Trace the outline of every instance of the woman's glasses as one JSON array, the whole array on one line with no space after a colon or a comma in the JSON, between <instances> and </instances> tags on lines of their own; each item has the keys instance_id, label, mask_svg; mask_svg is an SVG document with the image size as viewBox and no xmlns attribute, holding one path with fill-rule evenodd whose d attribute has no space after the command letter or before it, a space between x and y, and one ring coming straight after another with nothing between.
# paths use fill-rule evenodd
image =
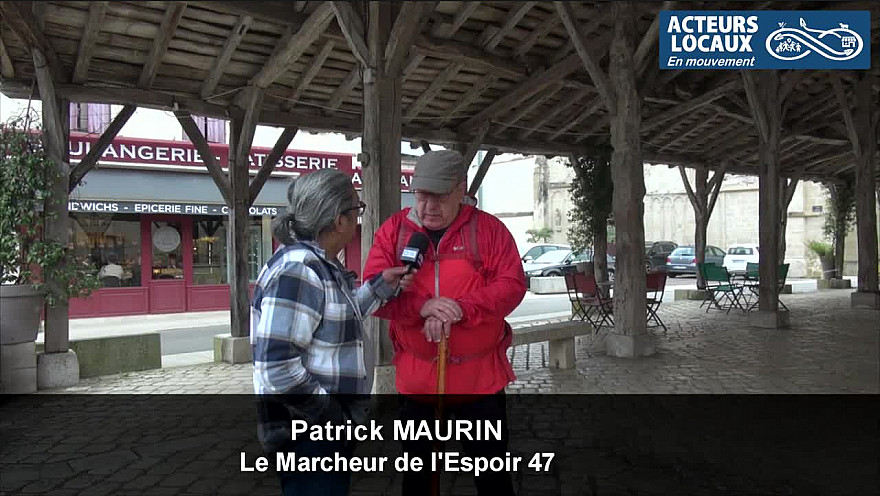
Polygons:
<instances>
[{"instance_id":1,"label":"woman's glasses","mask_svg":"<svg viewBox=\"0 0 880 496\"><path fill-rule=\"evenodd\" d=\"M358 211L358 216L363 215L367 205L362 201L359 201L357 206L348 208L341 211L341 215L351 211L356 210Z\"/></svg>"}]
</instances>

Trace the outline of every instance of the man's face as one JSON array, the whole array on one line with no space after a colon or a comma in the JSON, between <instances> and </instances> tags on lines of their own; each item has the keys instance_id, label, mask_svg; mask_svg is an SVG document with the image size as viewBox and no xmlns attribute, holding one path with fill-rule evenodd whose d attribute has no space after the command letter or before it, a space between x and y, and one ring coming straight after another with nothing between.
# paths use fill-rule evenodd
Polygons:
<instances>
[{"instance_id":1,"label":"man's face","mask_svg":"<svg viewBox=\"0 0 880 496\"><path fill-rule=\"evenodd\" d=\"M430 230L439 230L447 228L453 223L459 212L464 192L464 182L462 181L455 185L449 193L443 194L432 193L424 191L415 191L417 216L424 227Z\"/></svg>"}]
</instances>

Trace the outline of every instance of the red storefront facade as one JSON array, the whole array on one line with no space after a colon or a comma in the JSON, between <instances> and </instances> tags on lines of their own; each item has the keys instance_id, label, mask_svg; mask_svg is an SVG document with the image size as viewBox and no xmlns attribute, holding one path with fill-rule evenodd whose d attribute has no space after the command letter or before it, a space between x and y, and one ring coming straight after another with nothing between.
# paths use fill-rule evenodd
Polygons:
<instances>
[{"instance_id":1,"label":"red storefront facade","mask_svg":"<svg viewBox=\"0 0 880 496\"><path fill-rule=\"evenodd\" d=\"M70 318L224 310L230 309L225 221L228 210L190 142L117 138L103 155L98 168L87 175L83 186L74 192L69 203L72 220L71 237L74 250L97 270L104 285L89 297L71 299ZM334 168L349 174L357 190L361 189L360 172L351 154L287 150L252 208L248 264L252 281L277 245L270 237L270 220L284 210L288 178L326 168ZM76 163L97 140L97 136L71 133L71 162ZM360 236L342 252L348 269L360 272ZM251 154L251 173L256 174L271 149L255 147ZM215 157L224 169L228 163L228 145L210 144ZM411 170L406 168L400 189L405 199L408 195Z\"/></svg>"}]
</instances>

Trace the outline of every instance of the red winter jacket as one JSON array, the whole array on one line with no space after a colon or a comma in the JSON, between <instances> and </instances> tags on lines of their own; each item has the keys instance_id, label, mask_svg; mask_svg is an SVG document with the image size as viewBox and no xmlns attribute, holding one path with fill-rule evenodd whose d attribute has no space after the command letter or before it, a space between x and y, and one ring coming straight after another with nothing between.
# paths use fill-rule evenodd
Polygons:
<instances>
[{"instance_id":1,"label":"red winter jacket","mask_svg":"<svg viewBox=\"0 0 880 496\"><path fill-rule=\"evenodd\" d=\"M446 394L491 394L502 389L516 378L505 352L513 337L510 328L504 319L521 303L526 291L525 277L514 239L502 222L492 215L464 204L458 216L446 232L436 248L431 244L412 286L375 312L377 316L391 321L391 338L394 345L397 389L402 394L436 394L437 370L436 358L438 344L428 342L422 332L424 320L419 313L425 302L435 296L435 278L439 283L439 296L455 299L463 310L463 319L452 326L448 342L449 356L446 371ZM415 210L407 208L389 218L377 231L364 270L364 281L389 267L401 266L400 253L412 232L424 230L417 218Z\"/></svg>"}]
</instances>

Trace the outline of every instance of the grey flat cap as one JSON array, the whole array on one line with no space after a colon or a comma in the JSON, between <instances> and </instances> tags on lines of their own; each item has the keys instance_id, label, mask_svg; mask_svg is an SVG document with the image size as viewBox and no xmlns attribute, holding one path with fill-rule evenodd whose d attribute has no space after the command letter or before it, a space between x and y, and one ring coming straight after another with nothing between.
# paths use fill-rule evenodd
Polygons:
<instances>
[{"instance_id":1,"label":"grey flat cap","mask_svg":"<svg viewBox=\"0 0 880 496\"><path fill-rule=\"evenodd\" d=\"M453 150L439 150L426 153L417 159L411 186L411 190L443 194L449 193L453 187L465 178L465 172L462 155L458 152Z\"/></svg>"}]
</instances>

